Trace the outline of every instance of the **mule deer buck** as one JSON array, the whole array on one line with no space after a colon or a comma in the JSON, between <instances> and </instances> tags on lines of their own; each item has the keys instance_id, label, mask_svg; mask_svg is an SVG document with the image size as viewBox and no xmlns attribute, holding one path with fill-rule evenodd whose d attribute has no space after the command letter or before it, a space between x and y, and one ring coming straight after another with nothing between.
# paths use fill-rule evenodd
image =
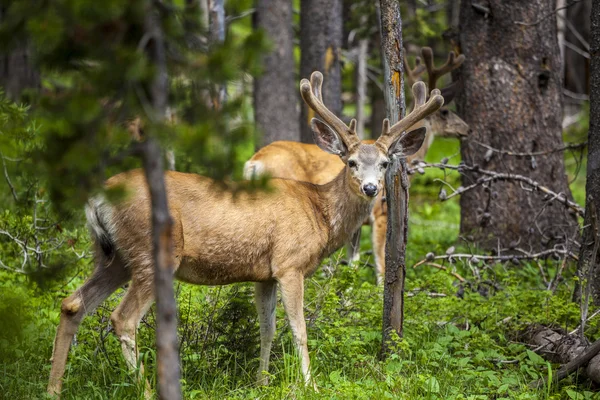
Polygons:
<instances>
[{"instance_id":1,"label":"mule deer buck","mask_svg":"<svg viewBox=\"0 0 600 400\"><path fill-rule=\"evenodd\" d=\"M326 184L335 178L344 167L343 161L337 156L320 151L317 145L286 141L278 141L265 146L254 155L244 166L244 178L248 179L268 173L271 177L290 179L308 182L319 185ZM407 163L423 160L435 137L463 137L468 135L469 127L460 117L446 107L442 107L439 111L430 115L421 122L427 129L425 141L422 147L415 153L407 157ZM454 52L450 52L446 62L439 68L434 66L432 48L424 47L421 51L425 63L421 64L421 59L417 57L415 66L411 68L404 57L404 67L407 82L411 87L427 70L429 88L435 88L439 78L459 67L464 61L464 55L456 57ZM366 222L372 224L372 241L375 258L377 282L381 283L385 270L385 241L387 226L387 209L382 193L377 199L370 217ZM360 229L347 246L350 261L357 261L360 236ZM446 105L454 98L459 84L456 82L441 90ZM364 140L364 144L372 144L373 140Z\"/></svg>"},{"instance_id":2,"label":"mule deer buck","mask_svg":"<svg viewBox=\"0 0 600 400\"><path fill-rule=\"evenodd\" d=\"M167 171L165 175L169 207L173 220L173 238L176 278L185 282L202 285L221 285L249 281L256 282L255 299L259 317L261 341L258 383L268 383L262 371L268 371L269 358L275 327L276 286L280 286L283 303L301 361L301 368L306 384L311 381L303 305L303 286L305 277L313 273L323 259L343 245L369 215L375 198L382 189L382 181L391 154L411 155L420 148L425 137L423 128L404 133L410 127L443 106L443 97L435 89L427 102L425 85L420 81L413 86L415 105L412 112L393 126L384 120L382 134L373 144L361 143L356 133L356 119L347 126L324 106L321 94L323 74L314 71L310 82L304 78L300 83L301 94L305 102L322 120L314 118L311 122L314 139L321 149L340 157L345 166L331 182L321 185L282 179L270 180L273 191L238 194L234 197L231 191L219 189L213 180L198 175ZM62 302L60 321L54 344L48 393L59 394L71 342L85 314L91 312L114 291L127 282L132 281L123 299L110 317L129 368L135 369L137 361L136 333L139 322L154 301L149 193L142 170L135 170L115 175L106 182L106 188L124 187L128 195L125 200L112 204L102 197L94 197L85 210L95 250L95 268L92 276L77 291Z\"/></svg>"}]
</instances>

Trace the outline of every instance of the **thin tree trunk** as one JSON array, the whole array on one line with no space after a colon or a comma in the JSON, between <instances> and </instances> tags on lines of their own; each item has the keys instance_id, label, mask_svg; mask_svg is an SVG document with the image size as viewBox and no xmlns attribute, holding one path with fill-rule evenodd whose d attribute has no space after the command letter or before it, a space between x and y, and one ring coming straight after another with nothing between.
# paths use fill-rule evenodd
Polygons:
<instances>
[{"instance_id":1,"label":"thin tree trunk","mask_svg":"<svg viewBox=\"0 0 600 400\"><path fill-rule=\"evenodd\" d=\"M565 6L567 0L556 0L556 7L558 10L556 15L557 29L557 36L560 54L561 66L561 76L565 77L565 47L564 43L565 39L566 23L567 9Z\"/></svg>"},{"instance_id":2,"label":"thin tree trunk","mask_svg":"<svg viewBox=\"0 0 600 400\"><path fill-rule=\"evenodd\" d=\"M360 39L358 47L356 68L357 104L357 110L356 114L357 124L357 131L360 138L365 140L365 105L367 98L367 69L368 47L369 42L365 39Z\"/></svg>"},{"instance_id":3,"label":"thin tree trunk","mask_svg":"<svg viewBox=\"0 0 600 400\"><path fill-rule=\"evenodd\" d=\"M581 292L590 291L592 300L596 305L600 305L600 270L597 266L600 261L600 255L597 250L598 240L598 217L597 213L600 208L600 2L594 2L591 11L591 53L590 98L590 124L588 134L588 163L586 185L586 211L582 243L578 265L579 274L582 279ZM587 302L585 296L579 296L583 307L587 308Z\"/></svg>"},{"instance_id":4,"label":"thin tree trunk","mask_svg":"<svg viewBox=\"0 0 600 400\"><path fill-rule=\"evenodd\" d=\"M500 149L527 153L555 149L562 145L562 80L555 18L539 18L554 11L554 0L488 0L488 11L472 5L471 1L463 0L460 15L461 24L460 41L466 60L459 72L465 86L457 98L458 112L473 131L461 146L462 157L465 163L496 171L525 175L557 192L571 197L561 152L539 157L516 157L487 151L481 144ZM518 243L519 247L537 249L569 242L577 228L576 218L563 206L535 192L525 190L518 184L507 182L495 182L488 187L480 187L461 196L461 236L471 239L484 248L492 249L513 247L510 243ZM463 187L478 180L477 172L463 174Z\"/></svg>"},{"instance_id":5,"label":"thin tree trunk","mask_svg":"<svg viewBox=\"0 0 600 400\"><path fill-rule=\"evenodd\" d=\"M383 317L383 333L381 354L384 358L390 352L390 340L394 331L399 337L403 337L405 266L405 259L408 223L408 181L406 173L406 165L404 159L393 156L391 164L386 172L385 180L386 184L386 198L388 209L388 219L386 244ZM384 96L386 103L387 115L392 125L404 116L405 108L402 53L402 26L399 3L394 0L380 0L382 56L382 61L384 68Z\"/></svg>"},{"instance_id":6,"label":"thin tree trunk","mask_svg":"<svg viewBox=\"0 0 600 400\"><path fill-rule=\"evenodd\" d=\"M381 132L383 119L387 117L386 108L382 87L379 86L377 82L371 80L370 84L371 98L371 118L370 122L371 138L376 139ZM381 33L378 32L373 35L372 40L373 41L372 46L373 51L381 52ZM380 14L378 11L377 16L377 21L379 21Z\"/></svg>"},{"instance_id":7,"label":"thin tree trunk","mask_svg":"<svg viewBox=\"0 0 600 400\"><path fill-rule=\"evenodd\" d=\"M8 97L13 100L18 100L24 89L39 89L41 84L39 71L34 66L30 47L26 40L20 38L17 43L13 44L12 50L8 53L0 54L0 85L4 90ZM4 17L5 9L0 6L0 22Z\"/></svg>"},{"instance_id":8,"label":"thin tree trunk","mask_svg":"<svg viewBox=\"0 0 600 400\"><path fill-rule=\"evenodd\" d=\"M292 0L257 0L257 7L255 15L257 27L264 29L273 44L273 50L264 57L264 71L262 75L254 80L254 102L255 120L261 137L256 143L256 150L277 140L300 141L298 92L295 76L295 65L293 51Z\"/></svg>"},{"instance_id":9,"label":"thin tree trunk","mask_svg":"<svg viewBox=\"0 0 600 400\"><path fill-rule=\"evenodd\" d=\"M225 21L224 0L208 0L209 14L209 43L212 45L219 43L223 43L225 39ZM214 84L212 95L211 93L213 108L218 111L226 101L227 97L226 87L225 83Z\"/></svg>"},{"instance_id":10,"label":"thin tree trunk","mask_svg":"<svg viewBox=\"0 0 600 400\"><path fill-rule=\"evenodd\" d=\"M340 57L343 31L342 10L342 0L303 0L301 3L300 34L301 59L300 72L301 77L308 78L312 72L317 70L322 72L324 76L323 91L324 103L335 115L341 115L342 106L341 97L341 72ZM301 107L300 128L301 141L307 143L313 143L309 122L314 116L314 112L307 107Z\"/></svg>"},{"instance_id":11,"label":"thin tree trunk","mask_svg":"<svg viewBox=\"0 0 600 400\"><path fill-rule=\"evenodd\" d=\"M454 30L458 29L459 24L460 4L460 0L448 0L446 7L446 12L447 22L449 29Z\"/></svg>"},{"instance_id":12,"label":"thin tree trunk","mask_svg":"<svg viewBox=\"0 0 600 400\"><path fill-rule=\"evenodd\" d=\"M584 0L579 2L571 4L566 9L565 32L564 36L565 44L564 58L565 68L565 80L564 85L567 90L579 94L587 94L589 85L589 60L571 47L573 46L586 52L589 50L586 45L589 45L590 31L590 15L592 4L592 0ZM567 5L571 1L566 1Z\"/></svg>"},{"instance_id":13,"label":"thin tree trunk","mask_svg":"<svg viewBox=\"0 0 600 400\"><path fill-rule=\"evenodd\" d=\"M158 376L158 394L160 399L177 400L182 398L180 384L180 369L177 333L177 310L173 284L174 266L172 232L172 222L168 207L161 151L154 138L149 137L142 145L142 154L144 169L151 199L154 273L157 320L156 338L157 342ZM156 67L155 75L150 88L150 95L153 114L150 119L153 124L165 123L168 93L168 76L164 40L159 18L150 1L146 11L145 30L152 39L148 45L149 57Z\"/></svg>"}]
</instances>

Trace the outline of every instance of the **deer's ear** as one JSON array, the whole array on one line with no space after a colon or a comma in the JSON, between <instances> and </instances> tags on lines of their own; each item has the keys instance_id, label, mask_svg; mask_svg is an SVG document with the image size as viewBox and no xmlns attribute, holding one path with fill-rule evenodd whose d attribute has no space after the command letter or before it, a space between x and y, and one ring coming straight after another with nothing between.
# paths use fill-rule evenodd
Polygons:
<instances>
[{"instance_id":1,"label":"deer's ear","mask_svg":"<svg viewBox=\"0 0 600 400\"><path fill-rule=\"evenodd\" d=\"M315 144L320 148L328 153L344 157L347 153L347 148L337 133L322 121L314 117L311 121L311 127Z\"/></svg>"},{"instance_id":2,"label":"deer's ear","mask_svg":"<svg viewBox=\"0 0 600 400\"><path fill-rule=\"evenodd\" d=\"M403 135L395 141L394 141L387 152L391 155L399 155L404 157L409 156L413 154L419 150L423 144L426 136L426 127L422 127L417 129L410 131Z\"/></svg>"}]
</instances>

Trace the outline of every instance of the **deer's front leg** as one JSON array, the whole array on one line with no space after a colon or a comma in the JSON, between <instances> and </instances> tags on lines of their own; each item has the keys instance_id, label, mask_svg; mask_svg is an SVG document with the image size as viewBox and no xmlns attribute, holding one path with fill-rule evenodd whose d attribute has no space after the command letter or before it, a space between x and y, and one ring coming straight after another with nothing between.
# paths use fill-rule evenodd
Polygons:
<instances>
[{"instance_id":1,"label":"deer's front leg","mask_svg":"<svg viewBox=\"0 0 600 400\"><path fill-rule=\"evenodd\" d=\"M275 314L277 297L276 294L277 281L271 281L269 282L257 282L255 285L255 300L260 326L261 349L260 352L260 362L257 379L258 385L267 385L269 380L267 375L262 371L268 372L271 348L276 326Z\"/></svg>"},{"instance_id":2,"label":"deer's front leg","mask_svg":"<svg viewBox=\"0 0 600 400\"><path fill-rule=\"evenodd\" d=\"M303 286L304 278L302 274L296 271L287 273L278 279L281 289L283 303L290 325L296 346L301 359L302 374L307 385L311 382L310 365L307 343L306 323L304 318L303 307Z\"/></svg>"}]
</instances>

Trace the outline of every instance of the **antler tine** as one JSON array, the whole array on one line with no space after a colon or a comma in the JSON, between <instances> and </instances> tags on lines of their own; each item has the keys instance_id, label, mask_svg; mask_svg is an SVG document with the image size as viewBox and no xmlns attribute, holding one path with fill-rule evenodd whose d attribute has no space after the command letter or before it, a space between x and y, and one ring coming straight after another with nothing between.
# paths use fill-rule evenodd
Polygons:
<instances>
[{"instance_id":1,"label":"antler tine","mask_svg":"<svg viewBox=\"0 0 600 400\"><path fill-rule=\"evenodd\" d=\"M301 79L300 86L301 95L306 104L332 128L338 133L345 144L349 148L360 141L356 133L356 122L351 122L349 127L342 121L323 104L321 93L321 87L323 80L323 75L318 71L314 71L311 76L311 83L306 79Z\"/></svg>"},{"instance_id":2,"label":"antler tine","mask_svg":"<svg viewBox=\"0 0 600 400\"><path fill-rule=\"evenodd\" d=\"M411 86L418 81L419 78L425 70L425 66L421 62L421 58L416 56L415 63L415 67L411 68L408 62L407 57L407 52L405 48L403 48L403 61L404 71L406 75L406 80L410 87Z\"/></svg>"},{"instance_id":3,"label":"antler tine","mask_svg":"<svg viewBox=\"0 0 600 400\"><path fill-rule=\"evenodd\" d=\"M323 76L319 71L314 71L311 75L310 81L314 95L322 104L324 104L322 96L322 92Z\"/></svg>"},{"instance_id":4,"label":"antler tine","mask_svg":"<svg viewBox=\"0 0 600 400\"><path fill-rule=\"evenodd\" d=\"M426 98L426 88L424 82L417 82L412 86L413 97L415 100L415 105L412 111L400 121L390 127L389 122L384 120L383 131L377 142L389 147L396 138L406 130L418 122L440 109L445 102L438 89L434 89L430 95L429 101L425 102Z\"/></svg>"},{"instance_id":5,"label":"antler tine","mask_svg":"<svg viewBox=\"0 0 600 400\"><path fill-rule=\"evenodd\" d=\"M430 90L435 89L438 79L460 66L465 61L465 56L462 54L457 57L454 51L449 52L447 60L440 68L436 68L433 63L433 52L431 48L427 47L423 47L421 51L428 74L428 85Z\"/></svg>"}]
</instances>

